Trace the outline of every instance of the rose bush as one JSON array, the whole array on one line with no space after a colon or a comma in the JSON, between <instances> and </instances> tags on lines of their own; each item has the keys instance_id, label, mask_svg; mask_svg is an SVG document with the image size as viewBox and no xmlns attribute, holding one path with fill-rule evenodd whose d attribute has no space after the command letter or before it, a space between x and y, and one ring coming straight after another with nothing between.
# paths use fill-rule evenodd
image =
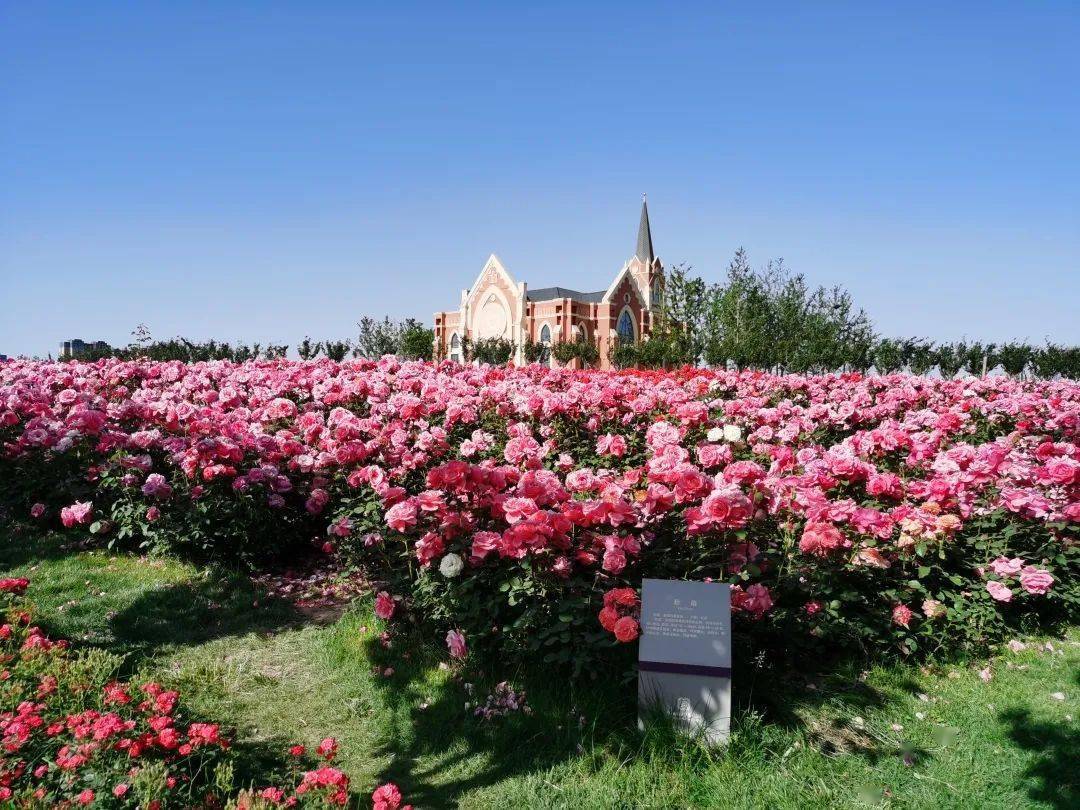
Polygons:
<instances>
[{"instance_id":1,"label":"rose bush","mask_svg":"<svg viewBox=\"0 0 1080 810\"><path fill-rule=\"evenodd\" d=\"M773 376L756 372L599 372L402 362L386 357L379 361L166 362L105 360L90 364L17 361L0 364L0 496L10 511L112 543L131 543L249 561L307 542L359 562L381 582L380 616L408 609L441 633L458 632L470 648L533 653L548 663L584 666L638 633L633 605L603 601L613 589L638 587L643 576L729 581L739 637L789 651L808 644L919 652L982 646L1016 630L1031 630L1078 615L1078 526L1080 522L1080 384L1068 381L1024 382L1005 377L945 380L899 375ZM1020 567L1003 574L1001 557Z\"/></svg>"},{"instance_id":2,"label":"rose bush","mask_svg":"<svg viewBox=\"0 0 1080 810\"><path fill-rule=\"evenodd\" d=\"M329 765L337 749L336 741L328 738L316 752L328 764L306 772L295 758L289 788L272 786L240 791L235 779L235 763L229 739L219 725L190 718L178 692L153 681L122 681L115 678L121 659L100 650L73 650L65 640L52 640L33 622L31 609L22 598L29 582L24 579L0 579L0 728L0 802L5 807L222 807L233 797L239 807L325 807L345 805L349 800L349 777Z\"/></svg>"}]
</instances>

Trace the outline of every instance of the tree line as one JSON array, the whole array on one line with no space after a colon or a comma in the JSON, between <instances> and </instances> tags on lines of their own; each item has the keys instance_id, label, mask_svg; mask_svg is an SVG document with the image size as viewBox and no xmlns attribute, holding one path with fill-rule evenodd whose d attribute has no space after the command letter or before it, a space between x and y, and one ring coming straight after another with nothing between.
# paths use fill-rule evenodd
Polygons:
<instances>
[{"instance_id":1,"label":"tree line","mask_svg":"<svg viewBox=\"0 0 1080 810\"><path fill-rule=\"evenodd\" d=\"M884 374L906 369L921 375L936 367L947 378L963 371L978 375L999 367L1015 376L1026 373L1044 377L1080 378L1080 347L1059 345L1048 341L1042 346L1016 341L1000 344L975 341L936 342L923 338L893 338L878 336L868 315L854 304L849 292L841 287L811 287L802 274L792 272L779 260L770 261L762 269L752 269L745 251L740 249L732 260L723 283L707 284L683 264L670 269L650 336L644 341L616 343L609 352L613 364L619 367L668 368L700 364L796 373L828 372L844 369L865 371L871 367Z\"/></svg>"},{"instance_id":2,"label":"tree line","mask_svg":"<svg viewBox=\"0 0 1080 810\"><path fill-rule=\"evenodd\" d=\"M340 362L349 356L376 359L390 353L409 360L431 360L433 353L433 331L411 317L397 322L386 317L381 320L366 316L358 324L358 336L350 340L313 340L307 335L295 345L300 359L309 360L322 356ZM143 358L158 361L198 362L224 360L240 363L251 360L285 358L290 348L289 344L232 343L216 340L194 341L181 337L154 340L145 324L140 324L132 333L132 340L124 347L91 346L74 359L90 362L104 358L134 359Z\"/></svg>"}]
</instances>

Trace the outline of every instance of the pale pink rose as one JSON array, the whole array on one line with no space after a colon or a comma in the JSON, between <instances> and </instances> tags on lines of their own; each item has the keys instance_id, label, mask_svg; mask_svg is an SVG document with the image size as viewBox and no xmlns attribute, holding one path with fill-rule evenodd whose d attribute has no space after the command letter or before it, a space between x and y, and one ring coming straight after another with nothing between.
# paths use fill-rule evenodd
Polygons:
<instances>
[{"instance_id":1,"label":"pale pink rose","mask_svg":"<svg viewBox=\"0 0 1080 810\"><path fill-rule=\"evenodd\" d=\"M922 604L922 610L924 615L927 619L932 620L944 615L948 610L940 601L932 599L926 599Z\"/></svg>"},{"instance_id":2,"label":"pale pink rose","mask_svg":"<svg viewBox=\"0 0 1080 810\"><path fill-rule=\"evenodd\" d=\"M46 506L42 503L39 502L32 505L30 512L31 516L36 519L41 518L45 514L46 510Z\"/></svg>"},{"instance_id":3,"label":"pale pink rose","mask_svg":"<svg viewBox=\"0 0 1080 810\"><path fill-rule=\"evenodd\" d=\"M329 495L327 491L322 489L317 488L312 491L305 503L306 510L311 514L316 515L322 512L329 501Z\"/></svg>"},{"instance_id":4,"label":"pale pink rose","mask_svg":"<svg viewBox=\"0 0 1080 810\"><path fill-rule=\"evenodd\" d=\"M872 547L868 547L860 550L857 554L855 560L856 564L885 569L890 567L890 563L881 553L877 548Z\"/></svg>"},{"instance_id":5,"label":"pale pink rose","mask_svg":"<svg viewBox=\"0 0 1080 810\"><path fill-rule=\"evenodd\" d=\"M1008 559L1002 556L994 560L990 564L990 569L996 574L1001 577L1012 577L1020 573L1024 565L1023 559L1019 558Z\"/></svg>"},{"instance_id":6,"label":"pale pink rose","mask_svg":"<svg viewBox=\"0 0 1080 810\"><path fill-rule=\"evenodd\" d=\"M467 654L467 648L465 636L460 631L452 630L447 633L446 641L451 658L463 659Z\"/></svg>"},{"instance_id":7,"label":"pale pink rose","mask_svg":"<svg viewBox=\"0 0 1080 810\"><path fill-rule=\"evenodd\" d=\"M1047 593L1054 583L1055 579L1048 571L1032 566L1026 566L1020 576L1020 583L1024 590L1032 594L1042 595Z\"/></svg>"},{"instance_id":8,"label":"pale pink rose","mask_svg":"<svg viewBox=\"0 0 1080 810\"><path fill-rule=\"evenodd\" d=\"M986 589L995 601L1008 602L1012 600L1013 594L1012 590L1000 582L993 580L986 582Z\"/></svg>"},{"instance_id":9,"label":"pale pink rose","mask_svg":"<svg viewBox=\"0 0 1080 810\"><path fill-rule=\"evenodd\" d=\"M160 509L156 506L150 506L145 513L145 519L149 522L155 522L160 519L161 515Z\"/></svg>"}]
</instances>

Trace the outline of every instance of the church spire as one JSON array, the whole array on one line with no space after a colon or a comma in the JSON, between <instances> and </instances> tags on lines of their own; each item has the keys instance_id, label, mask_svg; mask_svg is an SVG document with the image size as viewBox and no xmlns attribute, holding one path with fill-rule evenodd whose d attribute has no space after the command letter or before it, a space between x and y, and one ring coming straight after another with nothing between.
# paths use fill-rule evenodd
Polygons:
<instances>
[{"instance_id":1,"label":"church spire","mask_svg":"<svg viewBox=\"0 0 1080 810\"><path fill-rule=\"evenodd\" d=\"M636 257L646 264L651 264L654 259L653 247L646 199L643 193L643 198L638 236L637 235Z\"/></svg>"}]
</instances>

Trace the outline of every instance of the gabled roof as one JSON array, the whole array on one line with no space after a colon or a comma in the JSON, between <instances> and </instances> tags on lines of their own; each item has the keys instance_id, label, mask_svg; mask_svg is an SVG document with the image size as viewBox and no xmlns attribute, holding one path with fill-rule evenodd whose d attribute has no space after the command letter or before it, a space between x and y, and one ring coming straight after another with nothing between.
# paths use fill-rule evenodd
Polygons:
<instances>
[{"instance_id":1,"label":"gabled roof","mask_svg":"<svg viewBox=\"0 0 1080 810\"><path fill-rule=\"evenodd\" d=\"M563 299L569 299L581 302L598 303L603 299L606 291L590 292L583 292L555 286L526 291L526 300L536 302Z\"/></svg>"},{"instance_id":2,"label":"gabled roof","mask_svg":"<svg viewBox=\"0 0 1080 810\"><path fill-rule=\"evenodd\" d=\"M642 307L648 308L648 299L644 296L639 288L638 282L630 272L631 261L624 264L623 268L615 278L609 288L603 293L602 301L612 302L614 294L624 278L628 279L630 287L634 293Z\"/></svg>"}]
</instances>

